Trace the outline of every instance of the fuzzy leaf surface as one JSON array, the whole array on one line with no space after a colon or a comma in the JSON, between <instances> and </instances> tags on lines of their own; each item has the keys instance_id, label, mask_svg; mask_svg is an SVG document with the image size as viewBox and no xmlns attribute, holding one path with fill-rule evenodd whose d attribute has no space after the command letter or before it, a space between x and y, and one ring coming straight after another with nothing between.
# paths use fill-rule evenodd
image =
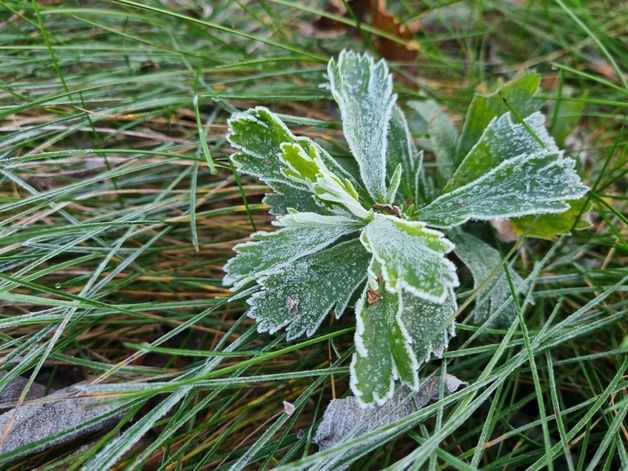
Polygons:
<instances>
[{"instance_id":1,"label":"fuzzy leaf surface","mask_svg":"<svg viewBox=\"0 0 628 471\"><path fill-rule=\"evenodd\" d=\"M261 290L251 296L247 302L251 306L246 315L257 320L258 331L273 333L287 325L287 339L291 340L304 334L308 336L313 335L327 314L334 308L337 319L343 313L355 291L360 288L365 279L369 262L368 254L357 239L334 245L326 250L303 257L260 279L258 283Z\"/></svg>"},{"instance_id":2,"label":"fuzzy leaf surface","mask_svg":"<svg viewBox=\"0 0 628 471\"><path fill-rule=\"evenodd\" d=\"M366 248L380 264L386 289L391 292L397 292L404 289L423 299L438 303L443 302L450 288L458 285L455 266L444 256L453 249L453 244L446 239L442 233L428 228L421 222L404 220L376 213L373 218L362 231L361 240Z\"/></svg>"},{"instance_id":3,"label":"fuzzy leaf surface","mask_svg":"<svg viewBox=\"0 0 628 471\"><path fill-rule=\"evenodd\" d=\"M516 217L540 213L562 213L570 207L565 201L581 198L587 191L575 170L575 160L563 157L559 152L550 154L524 155L505 161L481 177L448 193L442 195L420 211L419 219L431 225L444 228L457 226L469 220L485 220Z\"/></svg>"},{"instance_id":4,"label":"fuzzy leaf surface","mask_svg":"<svg viewBox=\"0 0 628 471\"><path fill-rule=\"evenodd\" d=\"M364 191L360 183L337 163L323 148L308 138L295 136L277 115L264 107L257 107L235 114L229 119L229 132L227 139L232 146L240 151L230 158L240 172L257 177L281 195L289 194L296 199L292 206L280 196L267 197L267 203L273 207L273 214L282 214L288 206L301 210L305 209L314 210L318 206L304 182L285 176L286 166L282 156L282 145L290 144L301 147L308 153L316 152L320 160L329 171L340 178L348 180L359 191Z\"/></svg>"},{"instance_id":5,"label":"fuzzy leaf surface","mask_svg":"<svg viewBox=\"0 0 628 471\"><path fill-rule=\"evenodd\" d=\"M331 59L327 69L330 91L340 110L344 134L351 151L359 165L361 177L369 193L374 200L382 202L386 194L386 155L389 125L396 97L392 90L392 77L384 60L375 63L371 56L356 53L352 51L342 51L338 59Z\"/></svg>"},{"instance_id":6,"label":"fuzzy leaf surface","mask_svg":"<svg viewBox=\"0 0 628 471\"><path fill-rule=\"evenodd\" d=\"M303 145L296 143L282 143L280 158L284 164L283 174L297 184L306 186L310 192L314 194L323 205L339 205L360 219L368 217L368 211L361 205L357 191L349 179L341 179L329 169L323 160L317 147L311 144Z\"/></svg>"},{"instance_id":7,"label":"fuzzy leaf surface","mask_svg":"<svg viewBox=\"0 0 628 471\"><path fill-rule=\"evenodd\" d=\"M486 173L504 161L525 154L529 155L542 153L559 152L554 141L549 135L545 127L545 117L539 111L524 119L525 125L514 122L511 113L506 113L491 121L478 141L463 160L453 176L446 186L444 191L450 191L472 181Z\"/></svg>"},{"instance_id":8,"label":"fuzzy leaf surface","mask_svg":"<svg viewBox=\"0 0 628 471\"><path fill-rule=\"evenodd\" d=\"M455 296L452 289L448 289L446 299L441 303L435 303L419 298L408 292L403 292L402 299L402 306L401 321L411 340L411 346L417 362L417 368L434 357L441 358L446 349L450 338L455 334L454 317L457 307Z\"/></svg>"},{"instance_id":9,"label":"fuzzy leaf surface","mask_svg":"<svg viewBox=\"0 0 628 471\"><path fill-rule=\"evenodd\" d=\"M375 302L369 303L369 286L367 286L356 306L356 320L357 324L355 336L356 352L353 357L351 365L351 388L355 396L365 405L382 404L388 400L394 392L395 380L399 379L414 390L418 387L417 365L410 344L410 339L401 322L402 302L400 293L392 293L382 289L377 290L379 297Z\"/></svg>"},{"instance_id":10,"label":"fuzzy leaf surface","mask_svg":"<svg viewBox=\"0 0 628 471\"><path fill-rule=\"evenodd\" d=\"M313 196L309 191L299 189L277 182L273 184L274 192L268 193L263 197L263 203L267 204L270 208L269 213L276 216L282 216L288 214L288 208L294 209L300 212L312 212L325 213L329 211L325 208L321 207L315 200Z\"/></svg>"},{"instance_id":11,"label":"fuzzy leaf surface","mask_svg":"<svg viewBox=\"0 0 628 471\"><path fill-rule=\"evenodd\" d=\"M282 143L289 142L297 142L297 138L277 116L265 107L256 107L243 112L234 114L228 121L229 131L227 138L230 144L241 152L234 154L231 158L240 172L255 176L273 188L275 181L293 187L304 188L303 185L297 185L282 173L283 164L279 158Z\"/></svg>"},{"instance_id":12,"label":"fuzzy leaf surface","mask_svg":"<svg viewBox=\"0 0 628 471\"><path fill-rule=\"evenodd\" d=\"M256 232L253 236L254 241L240 244L235 247L236 256L229 260L225 267L226 274L223 281L226 286L236 285L238 287L260 277L278 269L300 258L324 249L343 236L359 230L353 220L340 216L329 216L312 213L296 213L281 217L277 223L284 227L274 232Z\"/></svg>"},{"instance_id":13,"label":"fuzzy leaf surface","mask_svg":"<svg viewBox=\"0 0 628 471\"><path fill-rule=\"evenodd\" d=\"M509 327L517 314L510 287L502 266L502 260L498 251L494 248L471 234L460 231L452 235L452 240L456 243L455 255L468 267L472 274L474 290L480 290L476 297L474 315L474 322L479 325L488 321L488 325L492 327ZM515 271L508 267L511 279L516 290L520 291L524 285L524 281Z\"/></svg>"},{"instance_id":14,"label":"fuzzy leaf surface","mask_svg":"<svg viewBox=\"0 0 628 471\"><path fill-rule=\"evenodd\" d=\"M542 100L535 96L539 87L541 76L536 73L530 73L517 78L505 84L489 95L476 94L473 99L467 111L461 136L458 145L457 155L460 160L471 150L493 118L502 115L511 110L504 101L505 98L509 104L521 116L527 116L538 110L542 104Z\"/></svg>"}]
</instances>

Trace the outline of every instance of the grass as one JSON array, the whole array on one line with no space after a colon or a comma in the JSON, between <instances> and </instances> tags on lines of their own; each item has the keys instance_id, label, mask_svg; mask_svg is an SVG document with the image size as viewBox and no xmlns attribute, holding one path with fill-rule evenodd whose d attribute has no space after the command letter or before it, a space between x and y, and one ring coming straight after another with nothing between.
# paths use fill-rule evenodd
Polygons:
<instances>
[{"instance_id":1,"label":"grass","mask_svg":"<svg viewBox=\"0 0 628 471\"><path fill-rule=\"evenodd\" d=\"M358 458L352 469L627 469L625 424L628 335L626 288L626 159L625 106L628 92L621 66L626 64L625 24L628 14L619 2L565 0L524 2L391 2L402 22L422 21L423 29L413 36L420 46L415 69L393 60L392 67L405 82L398 90L401 102L422 93L443 102L458 124L475 89L486 89L500 79L532 67L542 73L553 133L572 132L566 146L581 163L581 173L591 189L593 227L552 241L524 239L514 252L517 270L531 281L511 329L497 330L471 324L472 282L464 272L457 334L443 360L431 362L422 375L447 371L468 382L469 386L397 422L320 454L311 439L328 400L348 394L348 361L352 352L353 322L351 313L321 329L315 337L288 344L281 335L258 335L240 303L227 303L221 269L235 243L270 224L261 200L265 187L233 172L225 139L226 120L233 111L261 103L283 114L294 130L330 143L339 155L346 155L327 91L319 88L326 59L346 47L371 50L378 36L404 42L393 34L326 11L324 2L248 1L47 2L0 0L0 349L2 353L0 390L20 375L54 389L84 380L98 386L116 382L126 416L114 430L83 441L30 456L0 455L8 469L245 469L321 469L329 457ZM311 34L321 13L336 23L337 28ZM441 24L436 14L467 7ZM283 400L296 405L293 415L284 414Z\"/></svg>"}]
</instances>

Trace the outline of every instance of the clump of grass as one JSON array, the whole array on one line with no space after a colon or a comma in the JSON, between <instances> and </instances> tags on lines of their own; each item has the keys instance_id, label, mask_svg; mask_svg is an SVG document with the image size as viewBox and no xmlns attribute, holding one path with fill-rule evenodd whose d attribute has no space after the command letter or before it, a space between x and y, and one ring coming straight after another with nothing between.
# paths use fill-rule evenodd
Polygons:
<instances>
[{"instance_id":1,"label":"clump of grass","mask_svg":"<svg viewBox=\"0 0 628 471\"><path fill-rule=\"evenodd\" d=\"M32 455L0 454L0 460L18 468L136 467L210 469L324 467L326 457L312 444L313 432L329 398L346 395L353 321L328 324L313 338L291 344L278 336L259 335L239 304L226 302L221 269L233 246L254 230L270 227L261 199L266 189L256 181L238 177L227 158L226 119L234 111L262 103L277 112L297 133L324 139L337 157L347 156L326 91L319 88L327 58L345 47L368 49L381 31L363 27L350 14L332 39L304 34L325 6L283 2L212 2L208 9L191 2L38 3L13 0L0 2L0 337L3 359L0 389L20 375L53 390L75 382L127 384L116 395L123 400L125 417L115 429L79 443ZM626 343L625 140L622 124L627 93L620 65L626 63L625 45L620 36L625 16L617 3L546 1L526 4L487 1L464 12L465 5L422 4L420 10L402 1L396 13L403 23L419 19L430 29L413 37L420 45L418 74L407 73L406 64L393 62L392 68L410 82L397 90L400 99L434 97L459 121L475 89L533 67L543 75L551 133L562 134L590 189L593 228L554 240L525 239L501 248L515 255L517 270L533 281L520 305L518 321L508 331L474 326L469 319L474 294L470 277L461 277L468 291L461 293L456 336L443 360L430 365L435 374L450 373L469 382L470 386L393 424L388 433L357 451L345 450L347 460L361 453L354 469L378 469L395 464L405 468L616 469L628 466L624 442ZM295 404L293 415L284 414L282 400Z\"/></svg>"}]
</instances>

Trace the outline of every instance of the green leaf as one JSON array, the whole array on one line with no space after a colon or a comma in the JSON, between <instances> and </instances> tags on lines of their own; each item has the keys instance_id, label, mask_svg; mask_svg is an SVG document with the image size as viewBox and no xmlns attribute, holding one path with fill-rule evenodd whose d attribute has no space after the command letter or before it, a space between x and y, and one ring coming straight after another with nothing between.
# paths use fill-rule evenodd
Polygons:
<instances>
[{"instance_id":1,"label":"green leaf","mask_svg":"<svg viewBox=\"0 0 628 471\"><path fill-rule=\"evenodd\" d=\"M387 204L391 204L395 202L395 199L401 183L403 169L401 164L399 164L394 171L391 176L387 193L385 201Z\"/></svg>"},{"instance_id":2,"label":"green leaf","mask_svg":"<svg viewBox=\"0 0 628 471\"><path fill-rule=\"evenodd\" d=\"M354 293L365 280L369 261L368 255L358 240L354 239L337 245L331 248L307 256L286 265L267 276L261 278L258 283L261 290L251 296L247 302L250 306L247 315L257 321L258 331L273 333L287 325L287 339L291 340L304 334L312 336L330 310L334 309L337 319L343 313Z\"/></svg>"},{"instance_id":3,"label":"green leaf","mask_svg":"<svg viewBox=\"0 0 628 471\"><path fill-rule=\"evenodd\" d=\"M583 198L569 202L569 209L560 215L532 215L519 218L515 218L511 220L512 227L517 234L523 236L540 238L550 240L554 239L556 235L569 234L572 229L579 230L587 229L591 225L588 221L581 219L577 220L590 206L587 202L587 197Z\"/></svg>"},{"instance_id":4,"label":"green leaf","mask_svg":"<svg viewBox=\"0 0 628 471\"><path fill-rule=\"evenodd\" d=\"M432 226L444 228L460 225L469 220L485 220L516 217L540 213L562 213L570 207L565 201L581 198L587 191L574 169L575 160L563 157L561 153L523 155L505 161L481 177L467 184L439 197L420 211L419 218Z\"/></svg>"},{"instance_id":5,"label":"green leaf","mask_svg":"<svg viewBox=\"0 0 628 471\"><path fill-rule=\"evenodd\" d=\"M445 191L450 191L470 182L486 173L504 161L525 154L535 154L545 152L558 152L556 145L545 129L545 117L539 111L524 119L525 125L513 122L511 113L506 113L492 120L478 141L466 156L445 188Z\"/></svg>"},{"instance_id":6,"label":"green leaf","mask_svg":"<svg viewBox=\"0 0 628 471\"><path fill-rule=\"evenodd\" d=\"M454 264L444 256L453 249L453 244L447 240L441 232L426 228L424 223L416 221L407 221L386 215L375 213L372 220L362 231L360 238L365 247L381 265L382 273L386 289L391 292L399 292L402 288L425 300L442 304L448 293L448 288L459 285Z\"/></svg>"},{"instance_id":7,"label":"green leaf","mask_svg":"<svg viewBox=\"0 0 628 471\"><path fill-rule=\"evenodd\" d=\"M474 322L479 325L488 321L488 326L495 327L509 327L517 314L511 290L502 265L502 258L497 250L480 239L470 234L461 231L457 231L450 236L456 245L454 250L456 255L469 269L473 278L473 289L478 292L475 303ZM511 279L516 290L520 291L524 285L524 280L508 266Z\"/></svg>"},{"instance_id":8,"label":"green leaf","mask_svg":"<svg viewBox=\"0 0 628 471\"><path fill-rule=\"evenodd\" d=\"M240 113L233 114L228 121L229 131L227 138L230 144L241 152L235 154L230 157L240 172L258 177L272 188L276 182L289 186L304 189L303 185L296 184L282 173L283 164L279 158L281 144L287 142L297 142L297 138L277 116L264 107L256 107Z\"/></svg>"},{"instance_id":9,"label":"green leaf","mask_svg":"<svg viewBox=\"0 0 628 471\"><path fill-rule=\"evenodd\" d=\"M294 143L282 143L280 158L284 164L282 173L297 184L304 185L319 199L328 204L340 205L354 215L363 219L368 217L368 211L361 205L357 191L349 179L342 179L330 171L321 157L317 146L304 142L300 144Z\"/></svg>"},{"instance_id":10,"label":"green leaf","mask_svg":"<svg viewBox=\"0 0 628 471\"><path fill-rule=\"evenodd\" d=\"M411 340L411 346L415 356L418 368L433 357L440 358L447 348L449 340L455 333L454 318L457 308L456 299L452 289L448 289L446 299L441 303L435 303L419 298L408 292L403 292L401 321Z\"/></svg>"},{"instance_id":11,"label":"green leaf","mask_svg":"<svg viewBox=\"0 0 628 471\"><path fill-rule=\"evenodd\" d=\"M511 110L504 101L505 98L510 105L520 116L527 116L538 110L542 104L542 100L535 96L539 87L541 76L536 73L530 73L515 79L503 85L493 93L488 95L476 94L473 99L467 111L461 136L458 144L457 155L458 161L467 154L480 137L493 118L500 116Z\"/></svg>"},{"instance_id":12,"label":"green leaf","mask_svg":"<svg viewBox=\"0 0 628 471\"><path fill-rule=\"evenodd\" d=\"M230 259L224 267L225 275L223 282L226 286L234 285L234 290L255 279L273 272L300 258L324 249L343 236L359 230L359 226L353 220L340 216L331 216L312 213L296 213L281 217L276 223L284 227L274 232L258 232L252 235L254 241L239 244L233 248L237 255Z\"/></svg>"},{"instance_id":13,"label":"green leaf","mask_svg":"<svg viewBox=\"0 0 628 471\"><path fill-rule=\"evenodd\" d=\"M407 104L418 112L427 124L428 131L433 150L436 158L436 163L438 171L445 182L449 179L453 173L457 165L456 154L456 147L458 136L455 126L449 117L439 105L433 100L427 100L425 101L411 101Z\"/></svg>"},{"instance_id":14,"label":"green leaf","mask_svg":"<svg viewBox=\"0 0 628 471\"><path fill-rule=\"evenodd\" d=\"M401 293L392 293L369 283L356 306L356 325L355 342L356 348L351 365L351 389L358 400L364 405L383 404L394 394L395 379L399 379L414 390L418 387L417 365L410 344L410 339L401 321L402 305ZM369 274L372 278L375 274L377 262ZM372 301L375 292L378 299Z\"/></svg>"},{"instance_id":15,"label":"green leaf","mask_svg":"<svg viewBox=\"0 0 628 471\"><path fill-rule=\"evenodd\" d=\"M400 193L403 199L409 201L415 201L418 197L421 184L423 153L419 152L414 144L407 120L402 110L395 105L390 123L388 138L387 161L387 174L393 175L397 167L401 164L402 172L402 180L400 186Z\"/></svg>"},{"instance_id":16,"label":"green leaf","mask_svg":"<svg viewBox=\"0 0 628 471\"><path fill-rule=\"evenodd\" d=\"M324 213L328 212L325 208L321 207L315 200L314 196L307 190L302 190L283 184L277 182L273 184L274 192L268 193L264 196L263 203L267 204L270 208L270 214L277 216L282 216L288 213L288 209L290 208L300 212L315 212Z\"/></svg>"},{"instance_id":17,"label":"green leaf","mask_svg":"<svg viewBox=\"0 0 628 471\"><path fill-rule=\"evenodd\" d=\"M231 158L241 173L246 173L257 177L274 189L281 185L293 187L297 189L306 189L305 185L286 176L284 172L285 168L284 162L280 158L282 152L281 145L287 143L298 144L309 152L314 148L325 166L334 174L344 179L349 179L360 191L361 185L345 170L322 148L308 138L295 136L287 127L280 118L265 107L256 107L246 111L233 114L228 121L229 131L227 138L230 144L241 152L234 154Z\"/></svg>"},{"instance_id":18,"label":"green leaf","mask_svg":"<svg viewBox=\"0 0 628 471\"><path fill-rule=\"evenodd\" d=\"M337 61L333 58L329 61L327 71L331 93L340 110L344 134L351 150L359 165L361 177L369 193L375 201L383 202L386 194L386 155L389 124L396 97L392 90L392 77L384 60L374 63L370 56L345 50L341 52Z\"/></svg>"}]
</instances>

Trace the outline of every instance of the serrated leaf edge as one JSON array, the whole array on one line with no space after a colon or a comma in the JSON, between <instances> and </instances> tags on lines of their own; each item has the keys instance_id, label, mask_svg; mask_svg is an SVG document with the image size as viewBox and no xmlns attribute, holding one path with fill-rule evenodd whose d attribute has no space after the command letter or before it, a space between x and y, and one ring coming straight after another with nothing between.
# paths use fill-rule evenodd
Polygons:
<instances>
[{"instance_id":1,"label":"serrated leaf edge","mask_svg":"<svg viewBox=\"0 0 628 471\"><path fill-rule=\"evenodd\" d=\"M367 403L362 400L362 394L358 387L355 370L358 355L364 358L368 357L368 351L364 345L361 337L364 333L365 328L364 323L360 315L366 301L366 298L369 287L367 285L355 306L356 320L356 329L354 337L356 352L353 354L350 366L350 388L359 403L360 407L366 408L375 405L383 405L387 400L391 398L395 390L395 382L399 379L399 375L395 361L391 351L390 353L392 368L392 375L385 395L380 397L377 393L373 393L374 403ZM395 315L395 320L405 340L404 347L412 363L413 381L413 385L404 381L402 383L414 391L418 390L419 384L418 369L420 365L417 361L416 356L411 346L412 340L401 318L403 307L402 295L399 295L398 309ZM371 266L369 266L369 278L376 276L373 272Z\"/></svg>"},{"instance_id":2,"label":"serrated leaf edge","mask_svg":"<svg viewBox=\"0 0 628 471\"><path fill-rule=\"evenodd\" d=\"M517 211L500 216L486 216L469 214L464 220L453 224L445 225L441 225L429 221L428 226L444 229L456 227L461 225L471 220L475 220L482 221L496 219L507 219L535 214L559 214L564 212L569 209L569 205L565 201L581 198L589 190L582 182L579 176L575 171L576 160L564 156L564 151L560 150L556 152L533 154L535 155L523 154L504 161L494 168L476 179L449 192L443 194L434 200L428 205L421 209L420 213L444 199L449 198L456 194L461 193L469 187L474 186L491 177L498 172L504 167L519 163L523 163L530 160L541 159L553 154L557 156L547 167L554 166L563 167L572 181L574 189L573 192L563 197L559 200L547 197L537 198L537 201L547 203L551 202L561 206L560 208L551 208L547 207L542 209L534 208L529 210Z\"/></svg>"}]
</instances>

